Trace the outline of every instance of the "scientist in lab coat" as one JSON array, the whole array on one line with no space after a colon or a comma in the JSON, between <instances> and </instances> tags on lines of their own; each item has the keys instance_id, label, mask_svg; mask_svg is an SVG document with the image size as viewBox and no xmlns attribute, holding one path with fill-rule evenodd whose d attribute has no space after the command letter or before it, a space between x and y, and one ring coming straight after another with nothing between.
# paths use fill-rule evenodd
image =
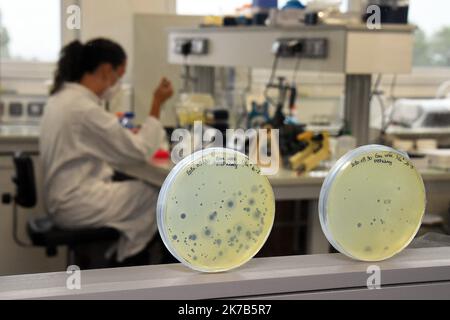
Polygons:
<instances>
[{"instance_id":1,"label":"scientist in lab coat","mask_svg":"<svg viewBox=\"0 0 450 320\"><path fill-rule=\"evenodd\" d=\"M157 232L156 217L156 203L159 190L140 181L116 183L112 182L113 170L111 166L142 164L148 161L161 145L165 138L165 132L159 120L161 107L173 94L172 84L164 78L155 91L149 114L138 134L134 134L120 125L117 118L100 107L103 100L109 100L119 86L120 80L126 70L126 53L120 45L107 39L96 39L83 44L76 40L62 49L50 98L46 107L41 126L40 149L44 169L45 197L46 205L56 224L60 227L68 229L111 227L121 231L120 241L109 251L114 253L117 261L122 262L127 259L142 253Z\"/></svg>"}]
</instances>

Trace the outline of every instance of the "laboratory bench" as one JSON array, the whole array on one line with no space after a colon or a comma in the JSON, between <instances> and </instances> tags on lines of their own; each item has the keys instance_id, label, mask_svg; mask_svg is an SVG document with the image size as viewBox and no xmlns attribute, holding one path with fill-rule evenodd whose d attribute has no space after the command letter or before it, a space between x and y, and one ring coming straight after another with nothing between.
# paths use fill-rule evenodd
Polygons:
<instances>
[{"instance_id":1,"label":"laboratory bench","mask_svg":"<svg viewBox=\"0 0 450 320\"><path fill-rule=\"evenodd\" d=\"M0 154L6 154L19 151L29 152L34 153L38 152L39 146L39 126L13 125L0 125Z\"/></svg>"},{"instance_id":2,"label":"laboratory bench","mask_svg":"<svg viewBox=\"0 0 450 320\"><path fill-rule=\"evenodd\" d=\"M126 300L130 299L145 300L194 300L217 299L257 300L339 299L450 299L450 247L435 248L408 249L391 259L381 262L373 263L354 261L340 254L332 254L254 259L242 267L228 272L213 274L198 273L180 264L160 265L128 268L80 271L80 290L68 290L66 283L70 276L67 272L0 277L0 299L87 299ZM376 286L372 279L380 279L380 287Z\"/></svg>"},{"instance_id":3,"label":"laboratory bench","mask_svg":"<svg viewBox=\"0 0 450 320\"><path fill-rule=\"evenodd\" d=\"M318 170L299 175L297 172L286 168L281 168L276 175L267 176L273 188L276 200L308 200L316 198L318 199L322 185L328 173L326 170ZM118 170L156 186L161 187L174 165L169 161L155 161L149 165L144 165L121 167L117 167ZM450 171L445 171L432 169L420 170L420 172L426 185L431 185L438 184L443 187L442 183L448 183L450 189ZM450 191L449 189L444 191Z\"/></svg>"}]
</instances>

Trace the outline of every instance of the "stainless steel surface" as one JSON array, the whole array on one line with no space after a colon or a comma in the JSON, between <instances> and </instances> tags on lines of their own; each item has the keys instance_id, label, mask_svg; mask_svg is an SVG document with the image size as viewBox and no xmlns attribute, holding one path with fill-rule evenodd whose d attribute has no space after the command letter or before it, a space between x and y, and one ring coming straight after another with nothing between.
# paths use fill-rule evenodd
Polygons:
<instances>
[{"instance_id":1,"label":"stainless steel surface","mask_svg":"<svg viewBox=\"0 0 450 320\"><path fill-rule=\"evenodd\" d=\"M369 144L370 112L370 105L371 85L372 87L371 79L372 79L371 75L346 75L345 116L345 122L350 128L352 135L356 137L358 146L361 146Z\"/></svg>"}]
</instances>

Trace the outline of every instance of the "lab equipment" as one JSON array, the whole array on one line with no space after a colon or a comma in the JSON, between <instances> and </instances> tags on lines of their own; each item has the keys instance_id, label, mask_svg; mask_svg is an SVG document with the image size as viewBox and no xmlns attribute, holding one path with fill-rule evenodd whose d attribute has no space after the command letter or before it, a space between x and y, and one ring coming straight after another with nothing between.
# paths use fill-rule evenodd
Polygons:
<instances>
[{"instance_id":1,"label":"lab equipment","mask_svg":"<svg viewBox=\"0 0 450 320\"><path fill-rule=\"evenodd\" d=\"M304 144L301 151L300 151L293 156L289 158L290 168L299 172L299 173L303 173L308 172L316 168L321 162L330 158L331 154L330 150L329 135L326 131L317 135L310 131L298 135L297 140Z\"/></svg>"},{"instance_id":2,"label":"lab equipment","mask_svg":"<svg viewBox=\"0 0 450 320\"><path fill-rule=\"evenodd\" d=\"M214 109L219 110L228 110L228 123L230 129L242 128L246 128L247 124L248 115L247 106L247 96L248 92L246 89L242 90L239 90L235 88L229 88L225 90L217 90L214 95L215 105L216 105ZM235 76L233 73L228 81L232 82Z\"/></svg>"},{"instance_id":3,"label":"lab equipment","mask_svg":"<svg viewBox=\"0 0 450 320\"><path fill-rule=\"evenodd\" d=\"M270 12L271 11L277 10L278 6L278 0L253 0L252 8L253 22L254 25L265 25Z\"/></svg>"},{"instance_id":4,"label":"lab equipment","mask_svg":"<svg viewBox=\"0 0 450 320\"><path fill-rule=\"evenodd\" d=\"M264 8L268 9L273 8L277 8L278 6L278 0L253 0L253 7Z\"/></svg>"},{"instance_id":5,"label":"lab equipment","mask_svg":"<svg viewBox=\"0 0 450 320\"><path fill-rule=\"evenodd\" d=\"M303 25L303 23L305 16L305 10L291 9L287 9L283 10L271 10L268 19L265 23L269 26L276 27L286 27L299 26Z\"/></svg>"},{"instance_id":6,"label":"lab equipment","mask_svg":"<svg viewBox=\"0 0 450 320\"><path fill-rule=\"evenodd\" d=\"M320 11L335 10L339 10L339 9L342 4L342 0L312 0L308 2L307 7L308 11Z\"/></svg>"},{"instance_id":7,"label":"lab equipment","mask_svg":"<svg viewBox=\"0 0 450 320\"><path fill-rule=\"evenodd\" d=\"M414 238L420 228L426 205L425 187L421 176L415 168L406 154L385 146L371 145L358 148L350 152L338 161L327 177L322 188L319 201L319 214L322 228L327 238L335 249L352 258L364 261L381 261L389 258L404 250Z\"/></svg>"},{"instance_id":8,"label":"lab equipment","mask_svg":"<svg viewBox=\"0 0 450 320\"><path fill-rule=\"evenodd\" d=\"M279 130L279 144L281 155L288 157L302 151L306 147L304 143L298 141L297 137L305 132L305 125L299 123L294 115L295 111L295 106L297 99L297 87L294 80L292 84L289 85L284 77L279 77L277 83L274 83L274 80L277 68L277 63L280 51L279 47L276 51L272 72L269 82L266 86L265 94L264 95L267 102L275 108L274 116L268 122L264 127L270 129L275 129ZM269 94L269 90L274 89L279 93L275 101ZM287 101L289 109L289 115L286 117L284 109Z\"/></svg>"},{"instance_id":9,"label":"lab equipment","mask_svg":"<svg viewBox=\"0 0 450 320\"><path fill-rule=\"evenodd\" d=\"M361 16L357 14L347 13L341 12L340 8L342 4L342 0L315 0L308 2L307 9L308 13L305 17L305 24L308 25L326 24L331 25L357 25L361 23Z\"/></svg>"},{"instance_id":10,"label":"lab equipment","mask_svg":"<svg viewBox=\"0 0 450 320\"><path fill-rule=\"evenodd\" d=\"M248 3L241 7L236 9L236 18L235 18L237 25L242 26L249 26L253 24L253 14L252 5Z\"/></svg>"},{"instance_id":11,"label":"lab equipment","mask_svg":"<svg viewBox=\"0 0 450 320\"><path fill-rule=\"evenodd\" d=\"M295 109L295 105L297 98L297 89L295 84L289 85L283 77L278 77L278 83L269 82L266 87L266 91L265 95L267 100L270 104L276 108L274 116L270 123L274 128L279 129L283 127L286 123L286 115L284 114L284 110L287 100L289 105L289 117L292 118L293 112ZM278 98L275 102L270 96L269 98L268 91L271 89L276 89L278 92Z\"/></svg>"},{"instance_id":12,"label":"lab equipment","mask_svg":"<svg viewBox=\"0 0 450 320\"><path fill-rule=\"evenodd\" d=\"M267 178L260 174L260 169L243 154L233 150L220 148L213 148L199 151L181 161L171 172L164 183L158 199L157 210L158 228L165 245L175 258L185 265L195 270L205 272L222 272L236 268L246 263L256 255L265 243L273 226L275 205L273 192Z\"/></svg>"},{"instance_id":13,"label":"lab equipment","mask_svg":"<svg viewBox=\"0 0 450 320\"><path fill-rule=\"evenodd\" d=\"M184 127L192 125L197 121L204 122L205 118L205 110L214 108L215 103L213 97L207 94L194 94L182 93L179 98L176 108L177 117L179 126Z\"/></svg>"},{"instance_id":14,"label":"lab equipment","mask_svg":"<svg viewBox=\"0 0 450 320\"><path fill-rule=\"evenodd\" d=\"M395 103L392 114L391 119L392 124L412 129L442 128L446 128L450 127L450 99L400 99Z\"/></svg>"},{"instance_id":15,"label":"lab equipment","mask_svg":"<svg viewBox=\"0 0 450 320\"><path fill-rule=\"evenodd\" d=\"M346 74L345 87L345 107L344 118L346 123L357 140L358 145L367 144L369 140L370 100L370 94L372 90L372 74L376 73L389 74L409 73L412 67L413 37L414 27L409 25L401 26L384 26L382 30L369 30L365 24L360 23L356 25L344 23L338 26L325 25L320 27L306 26L299 25L295 28L286 28L276 27L278 19L275 19L273 28L250 28L246 27L228 28L214 28L170 29L168 39L169 44L168 59L169 64L189 65L203 71L203 81L194 84L195 91L213 93L215 88L214 84L217 79L214 72L216 67L225 67L270 68L274 63L274 55L270 48L281 39L325 39L330 45L327 51L328 55L314 58L302 58L300 70L336 73L342 73ZM173 50L178 39L190 39L194 36L209 39L212 50L206 55L187 59ZM278 69L294 70L299 61L296 57L280 59ZM404 52L403 55L392 56L395 51ZM358 58L362 56L366 57L363 62ZM293 10L301 13L306 10ZM337 46L333 44L343 44Z\"/></svg>"},{"instance_id":16,"label":"lab equipment","mask_svg":"<svg viewBox=\"0 0 450 320\"><path fill-rule=\"evenodd\" d=\"M230 128L229 121L229 111L224 109L218 109L214 110L206 110L205 113L205 119L206 125L210 126L215 129L219 130L222 134L224 136L226 136L226 131Z\"/></svg>"},{"instance_id":17,"label":"lab equipment","mask_svg":"<svg viewBox=\"0 0 450 320\"><path fill-rule=\"evenodd\" d=\"M252 101L251 104L251 110L249 114L248 115L248 122L247 124L248 128L260 128L270 121L269 108L269 104L267 101L260 104L256 101Z\"/></svg>"}]
</instances>

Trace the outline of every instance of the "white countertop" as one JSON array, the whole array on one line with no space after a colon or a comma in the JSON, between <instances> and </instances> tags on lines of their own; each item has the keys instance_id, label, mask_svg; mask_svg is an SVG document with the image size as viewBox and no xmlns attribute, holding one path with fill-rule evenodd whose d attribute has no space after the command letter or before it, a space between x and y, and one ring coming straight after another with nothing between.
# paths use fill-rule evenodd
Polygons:
<instances>
[{"instance_id":1,"label":"white countertop","mask_svg":"<svg viewBox=\"0 0 450 320\"><path fill-rule=\"evenodd\" d=\"M267 176L273 187L285 187L296 186L300 184L306 186L315 186L322 185L328 171L324 170L318 170L305 174L299 176L296 172L282 167L277 174L272 176ZM170 171L175 166L169 161L161 161L158 163L153 163L152 166L144 165L122 168L116 168L119 170L158 186L161 186ZM39 126L13 125L0 125L0 141L10 145L18 142L31 143L38 143L39 135ZM425 182L430 181L450 181L450 172L432 169L428 169L421 172Z\"/></svg>"},{"instance_id":2,"label":"white countertop","mask_svg":"<svg viewBox=\"0 0 450 320\"><path fill-rule=\"evenodd\" d=\"M289 299L304 298L308 299L321 298L322 294L329 298L337 298L343 294L348 295L357 292L353 298L405 298L450 299L450 248L409 249L389 260L377 263L368 263L351 260L340 254L335 254L254 259L244 266L233 271L215 274L205 274L193 271L180 264L84 271L81 272L81 290L68 290L65 285L69 276L66 272L5 277L0 277L0 299L218 299L222 298L265 299L278 298ZM367 290L368 267L372 265L377 265L381 270L381 290Z\"/></svg>"},{"instance_id":3,"label":"white countertop","mask_svg":"<svg viewBox=\"0 0 450 320\"><path fill-rule=\"evenodd\" d=\"M6 141L11 140L19 140L17 139L26 140L38 140L40 131L39 126L25 125L5 125L0 124L0 140Z\"/></svg>"},{"instance_id":4,"label":"white countertop","mask_svg":"<svg viewBox=\"0 0 450 320\"><path fill-rule=\"evenodd\" d=\"M323 170L314 171L300 175L295 171L281 167L279 171L276 175L268 176L268 178L273 187L286 187L300 185L308 185L312 186L317 185L322 185L329 171ZM165 161L154 162L151 166L147 165L128 167L122 167L117 169L129 175L159 186L161 186L170 171L175 166L169 160ZM425 182L436 181L450 181L450 172L432 169L429 169L420 171Z\"/></svg>"}]
</instances>

